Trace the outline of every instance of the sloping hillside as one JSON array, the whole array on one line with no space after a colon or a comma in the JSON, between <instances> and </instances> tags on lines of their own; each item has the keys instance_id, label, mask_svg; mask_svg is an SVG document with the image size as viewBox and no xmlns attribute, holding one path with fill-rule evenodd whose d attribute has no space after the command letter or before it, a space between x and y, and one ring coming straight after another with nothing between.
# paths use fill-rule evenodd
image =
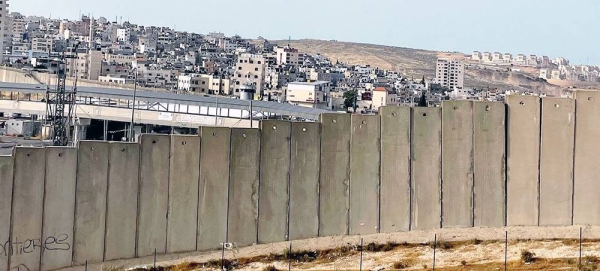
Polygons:
<instances>
[{"instance_id":1,"label":"sloping hillside","mask_svg":"<svg viewBox=\"0 0 600 271\"><path fill-rule=\"evenodd\" d=\"M465 56L460 53L450 53L398 47L369 44L307 39L303 40L291 40L291 46L309 54L321 54L334 61L338 60L342 62L357 65L369 64L382 69L395 70L409 77L419 78L423 75L431 79L435 74L435 64L438 57L450 55L459 56ZM560 93L561 87L539 81L534 74L522 73L500 72L488 70L466 70L465 85L469 87L485 88L489 87L494 88L526 90L536 92L542 92L556 95ZM280 44L287 44L289 41L281 41Z\"/></svg>"}]
</instances>

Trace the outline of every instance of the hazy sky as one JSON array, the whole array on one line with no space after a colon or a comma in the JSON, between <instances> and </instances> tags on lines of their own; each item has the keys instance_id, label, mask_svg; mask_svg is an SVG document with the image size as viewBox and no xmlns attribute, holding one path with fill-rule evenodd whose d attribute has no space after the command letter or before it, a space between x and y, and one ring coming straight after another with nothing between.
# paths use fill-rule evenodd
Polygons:
<instances>
[{"instance_id":1,"label":"hazy sky","mask_svg":"<svg viewBox=\"0 0 600 271\"><path fill-rule=\"evenodd\" d=\"M269 39L286 39L290 35L293 39L310 38L371 43L405 47L470 53L474 50L546 55L552 58L563 56L576 63L600 65L600 1L596 0L377 0L174 0L167 1L148 0L9 0L10 10L20 12L26 15L40 15L73 19L81 14L91 14L113 20L118 16L137 24L174 27L178 30L204 33L219 31L229 35L238 34L247 38L262 36Z\"/></svg>"}]
</instances>

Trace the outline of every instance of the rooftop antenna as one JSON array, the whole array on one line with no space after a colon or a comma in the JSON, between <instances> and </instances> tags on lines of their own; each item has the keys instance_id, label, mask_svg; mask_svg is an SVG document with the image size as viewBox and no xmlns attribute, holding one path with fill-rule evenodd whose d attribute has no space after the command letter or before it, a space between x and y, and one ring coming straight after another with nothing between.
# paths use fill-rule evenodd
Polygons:
<instances>
[{"instance_id":1,"label":"rooftop antenna","mask_svg":"<svg viewBox=\"0 0 600 271\"><path fill-rule=\"evenodd\" d=\"M291 36L289 36L288 41L288 47L292 48L291 47L290 45L291 43Z\"/></svg>"}]
</instances>

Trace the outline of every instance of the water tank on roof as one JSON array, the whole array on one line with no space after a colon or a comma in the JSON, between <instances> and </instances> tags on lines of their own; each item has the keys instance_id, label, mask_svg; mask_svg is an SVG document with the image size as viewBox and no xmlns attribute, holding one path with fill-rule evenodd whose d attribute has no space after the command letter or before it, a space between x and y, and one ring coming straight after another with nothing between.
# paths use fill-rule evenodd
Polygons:
<instances>
[{"instance_id":1,"label":"water tank on roof","mask_svg":"<svg viewBox=\"0 0 600 271\"><path fill-rule=\"evenodd\" d=\"M254 96L254 95L256 92L256 88L254 84L245 83L240 86L240 99L243 100L253 100Z\"/></svg>"}]
</instances>

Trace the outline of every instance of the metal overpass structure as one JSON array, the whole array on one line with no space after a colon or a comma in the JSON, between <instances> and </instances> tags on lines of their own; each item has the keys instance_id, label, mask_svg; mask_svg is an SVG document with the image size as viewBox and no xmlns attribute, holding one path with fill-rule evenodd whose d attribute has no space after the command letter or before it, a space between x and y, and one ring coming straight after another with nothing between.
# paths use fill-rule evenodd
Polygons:
<instances>
[{"instance_id":1,"label":"metal overpass structure","mask_svg":"<svg viewBox=\"0 0 600 271\"><path fill-rule=\"evenodd\" d=\"M130 122L132 109L135 109L134 118L136 124L144 124L194 128L202 125L206 126L210 125L230 127L258 127L259 120L266 119L285 119L301 121L317 121L321 113L327 113L332 111L302 107L284 103L242 100L216 96L180 94L165 92L137 91L135 103L133 101L134 90L97 87L77 87L74 114L75 118ZM0 82L0 112L25 114L46 115L46 91L56 87L47 85ZM73 91L72 86L67 86L67 91Z\"/></svg>"}]
</instances>

